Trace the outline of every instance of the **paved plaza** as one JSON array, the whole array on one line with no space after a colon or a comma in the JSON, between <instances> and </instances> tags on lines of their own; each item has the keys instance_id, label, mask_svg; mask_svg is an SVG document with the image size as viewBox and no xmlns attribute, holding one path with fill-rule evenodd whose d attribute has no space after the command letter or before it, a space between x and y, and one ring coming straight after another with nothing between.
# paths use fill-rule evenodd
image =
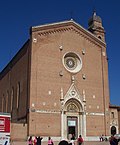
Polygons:
<instances>
[{"instance_id":1,"label":"paved plaza","mask_svg":"<svg viewBox=\"0 0 120 145\"><path fill-rule=\"evenodd\" d=\"M102 142L96 141L88 141L90 142L85 142L81 145L110 145L109 142L109 141L104 142L106 141ZM27 142L19 142L15 141L17 142L12 142L11 145L27 145ZM42 144L40 145L47 145L47 142L42 142ZM55 142L54 145L58 145L58 142ZM77 145L77 143L74 144ZM120 141L119 144L120 145Z\"/></svg>"}]
</instances>

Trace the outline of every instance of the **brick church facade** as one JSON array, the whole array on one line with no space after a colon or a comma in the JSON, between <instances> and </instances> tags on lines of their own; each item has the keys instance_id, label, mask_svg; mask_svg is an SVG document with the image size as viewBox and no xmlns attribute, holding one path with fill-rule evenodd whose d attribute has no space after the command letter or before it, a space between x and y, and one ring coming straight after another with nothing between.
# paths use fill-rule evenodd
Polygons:
<instances>
[{"instance_id":1,"label":"brick church facade","mask_svg":"<svg viewBox=\"0 0 120 145\"><path fill-rule=\"evenodd\" d=\"M31 27L30 32L30 38L23 46L20 50L3 70L0 74L0 112L6 112L11 114L11 139L15 140L24 139L31 135L35 136L39 135L46 139L49 135L57 141L64 138L69 139L70 134L74 134L76 138L81 134L85 140L97 140L101 134L108 136L111 134L111 127L115 127L117 133L119 133L119 107L110 105L108 74L108 63L106 51L105 32L103 27L101 18L94 12L93 16L89 19L88 26L88 30L84 29L81 25L72 20L45 25ZM115 113L115 116L109 117Z\"/></svg>"}]
</instances>

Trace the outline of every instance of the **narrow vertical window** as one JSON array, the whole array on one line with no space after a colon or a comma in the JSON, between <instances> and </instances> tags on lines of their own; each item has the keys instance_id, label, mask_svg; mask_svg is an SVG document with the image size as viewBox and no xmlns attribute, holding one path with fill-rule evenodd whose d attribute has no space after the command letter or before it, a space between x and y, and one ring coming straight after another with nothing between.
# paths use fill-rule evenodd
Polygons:
<instances>
[{"instance_id":1,"label":"narrow vertical window","mask_svg":"<svg viewBox=\"0 0 120 145\"><path fill-rule=\"evenodd\" d=\"M111 112L111 117L114 118L114 112Z\"/></svg>"},{"instance_id":2,"label":"narrow vertical window","mask_svg":"<svg viewBox=\"0 0 120 145\"><path fill-rule=\"evenodd\" d=\"M4 112L4 107L3 109L4 103L4 96L3 94L2 101L2 112Z\"/></svg>"},{"instance_id":3,"label":"narrow vertical window","mask_svg":"<svg viewBox=\"0 0 120 145\"><path fill-rule=\"evenodd\" d=\"M11 97L11 106L10 104L11 108L11 112L13 107L13 102L14 92L14 88L12 86Z\"/></svg>"},{"instance_id":4,"label":"narrow vertical window","mask_svg":"<svg viewBox=\"0 0 120 145\"><path fill-rule=\"evenodd\" d=\"M8 104L9 106L8 101L9 95L9 91L7 89L6 100L6 113L8 110Z\"/></svg>"},{"instance_id":5,"label":"narrow vertical window","mask_svg":"<svg viewBox=\"0 0 120 145\"><path fill-rule=\"evenodd\" d=\"M19 108L19 104L20 94L20 82L18 82L17 87L17 103L16 101L17 105L16 103L17 109Z\"/></svg>"},{"instance_id":6,"label":"narrow vertical window","mask_svg":"<svg viewBox=\"0 0 120 145\"><path fill-rule=\"evenodd\" d=\"M6 106L5 101L5 97L3 93L2 102L2 112L5 112L5 107L6 109L5 104Z\"/></svg>"}]
</instances>

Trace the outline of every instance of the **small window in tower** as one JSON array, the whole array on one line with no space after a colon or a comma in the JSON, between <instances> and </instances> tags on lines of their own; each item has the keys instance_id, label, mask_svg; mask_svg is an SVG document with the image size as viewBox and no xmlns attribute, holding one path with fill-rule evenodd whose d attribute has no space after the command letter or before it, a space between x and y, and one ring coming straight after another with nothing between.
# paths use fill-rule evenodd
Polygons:
<instances>
[{"instance_id":1,"label":"small window in tower","mask_svg":"<svg viewBox=\"0 0 120 145\"><path fill-rule=\"evenodd\" d=\"M111 117L114 118L114 112L111 112Z\"/></svg>"},{"instance_id":2,"label":"small window in tower","mask_svg":"<svg viewBox=\"0 0 120 145\"><path fill-rule=\"evenodd\" d=\"M102 39L101 36L98 36L99 39Z\"/></svg>"}]
</instances>

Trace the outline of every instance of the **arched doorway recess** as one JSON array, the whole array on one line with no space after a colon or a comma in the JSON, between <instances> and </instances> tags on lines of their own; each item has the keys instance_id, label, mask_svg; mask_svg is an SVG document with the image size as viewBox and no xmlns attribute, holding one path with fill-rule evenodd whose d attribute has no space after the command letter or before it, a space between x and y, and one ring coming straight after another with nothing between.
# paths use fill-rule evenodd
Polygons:
<instances>
[{"instance_id":1,"label":"arched doorway recess","mask_svg":"<svg viewBox=\"0 0 120 145\"><path fill-rule=\"evenodd\" d=\"M63 116L64 120L64 129L63 127L64 131L63 130L64 134L64 138L70 139L73 134L75 137L76 139L80 133L81 134L84 136L85 136L86 124L86 118L84 110L84 106L83 105L80 101L75 98L71 98L69 99L65 102L63 111L64 117Z\"/></svg>"},{"instance_id":2,"label":"arched doorway recess","mask_svg":"<svg viewBox=\"0 0 120 145\"><path fill-rule=\"evenodd\" d=\"M113 126L111 128L111 135L115 135L116 133L116 128L117 127Z\"/></svg>"}]
</instances>

